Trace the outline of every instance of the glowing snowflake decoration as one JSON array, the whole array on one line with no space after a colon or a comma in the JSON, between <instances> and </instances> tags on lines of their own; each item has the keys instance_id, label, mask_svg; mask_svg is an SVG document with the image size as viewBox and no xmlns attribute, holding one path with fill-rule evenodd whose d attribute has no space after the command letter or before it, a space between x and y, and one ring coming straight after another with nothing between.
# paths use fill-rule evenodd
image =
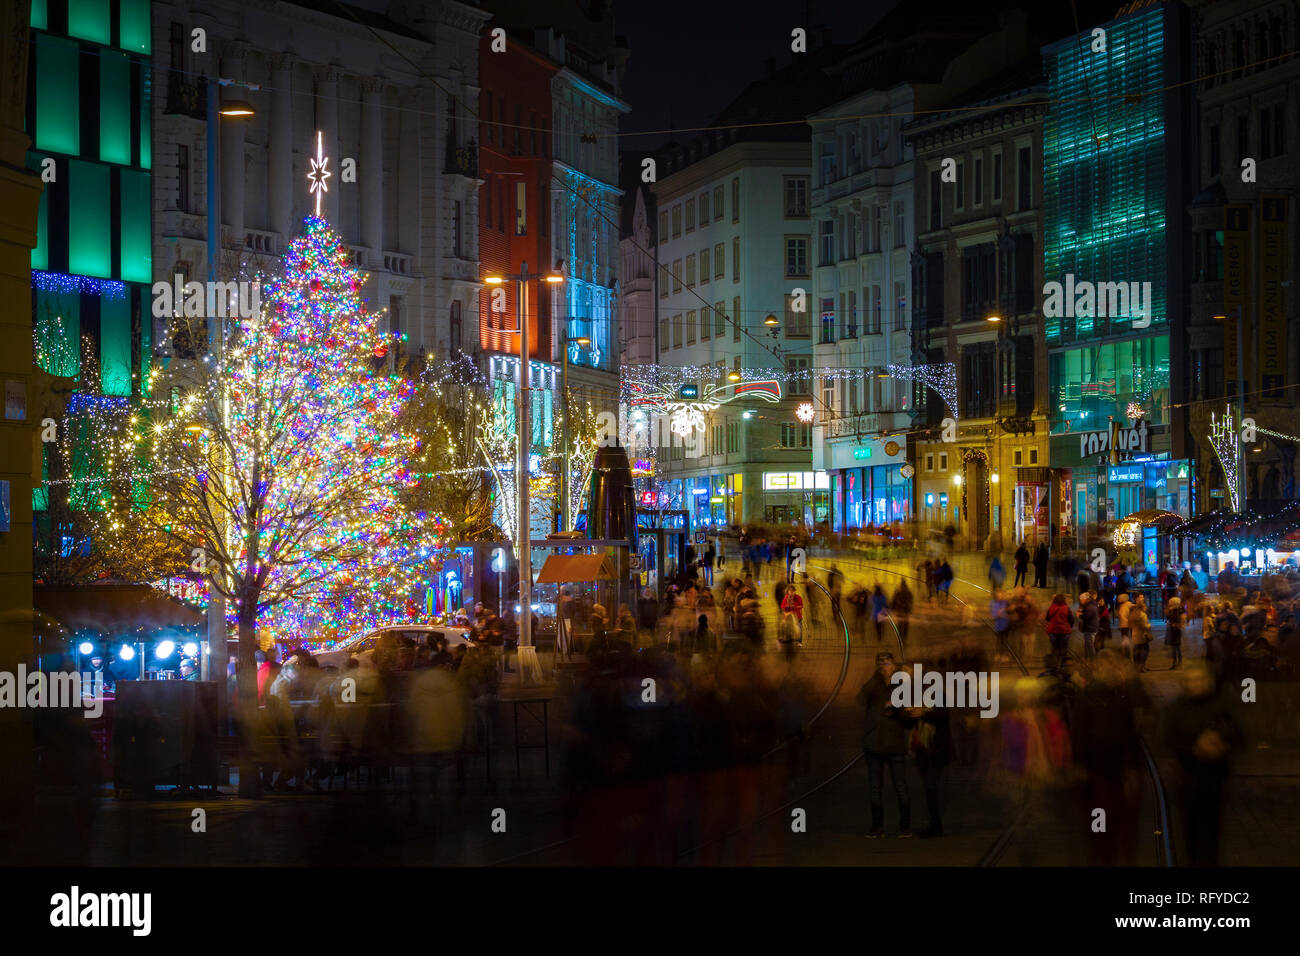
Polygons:
<instances>
[{"instance_id":1,"label":"glowing snowflake decoration","mask_svg":"<svg viewBox=\"0 0 1300 956\"><path fill-rule=\"evenodd\" d=\"M795 415L800 422L808 424L814 420L815 412L814 406L809 402L805 402L798 405L795 411Z\"/></svg>"},{"instance_id":2,"label":"glowing snowflake decoration","mask_svg":"<svg viewBox=\"0 0 1300 956\"><path fill-rule=\"evenodd\" d=\"M323 144L322 133L318 130L317 139L317 150L316 157L310 159L311 167L308 177L311 184L309 188L310 193L315 196L315 213L318 218L321 214L321 201L324 193L328 191L326 181L332 174L327 170L328 158L323 156Z\"/></svg>"}]
</instances>

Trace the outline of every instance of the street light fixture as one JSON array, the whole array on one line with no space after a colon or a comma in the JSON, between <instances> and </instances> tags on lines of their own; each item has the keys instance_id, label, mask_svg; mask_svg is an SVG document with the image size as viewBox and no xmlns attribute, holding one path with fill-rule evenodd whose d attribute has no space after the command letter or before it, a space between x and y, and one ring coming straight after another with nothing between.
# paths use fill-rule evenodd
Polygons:
<instances>
[{"instance_id":1,"label":"street light fixture","mask_svg":"<svg viewBox=\"0 0 1300 956\"><path fill-rule=\"evenodd\" d=\"M520 606L518 650L521 684L525 686L541 682L541 672L531 634L532 613L531 596L532 575L531 564L531 516L529 479L530 439L529 413L530 373L530 350L528 332L527 297L529 280L534 278L552 284L564 282L563 276L555 272L544 275L530 275L527 262L523 261L519 274L493 274L482 277L486 285L501 285L508 280L518 282L516 302L519 337L519 380L517 395L518 452L516 466L517 506L516 539L515 544L519 566L519 602Z\"/></svg>"},{"instance_id":2,"label":"street light fixture","mask_svg":"<svg viewBox=\"0 0 1300 956\"><path fill-rule=\"evenodd\" d=\"M732 383L741 381L742 376L741 376L740 372L734 370L729 373L727 377L729 381L734 382Z\"/></svg>"}]
</instances>

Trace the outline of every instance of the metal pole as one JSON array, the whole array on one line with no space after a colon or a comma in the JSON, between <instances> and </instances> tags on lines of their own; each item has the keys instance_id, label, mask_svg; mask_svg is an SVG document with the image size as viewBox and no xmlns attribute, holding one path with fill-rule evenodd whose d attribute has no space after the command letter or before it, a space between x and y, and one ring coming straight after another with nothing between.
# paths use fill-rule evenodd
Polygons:
<instances>
[{"instance_id":1,"label":"metal pole","mask_svg":"<svg viewBox=\"0 0 1300 956\"><path fill-rule=\"evenodd\" d=\"M209 79L207 87L207 247L208 282L217 282L219 224L220 220L220 181L218 171L220 144L219 104L220 86L215 79ZM218 655L219 673L224 676L228 654L225 619L226 613L224 598L211 583L206 625L208 653L201 655L200 678L205 681L214 679L212 658ZM223 347L222 327L217 325L215 336L215 348L219 363ZM219 726L223 726L226 697L224 691L219 691L218 698Z\"/></svg>"},{"instance_id":2,"label":"metal pole","mask_svg":"<svg viewBox=\"0 0 1300 956\"><path fill-rule=\"evenodd\" d=\"M1237 465L1238 471L1238 495L1239 511L1244 514L1246 510L1246 476L1245 453L1241 443L1241 437L1244 427L1246 384L1244 372L1244 306L1238 304L1236 321L1238 380L1238 399L1239 403L1236 444L1239 450Z\"/></svg>"},{"instance_id":3,"label":"metal pole","mask_svg":"<svg viewBox=\"0 0 1300 956\"><path fill-rule=\"evenodd\" d=\"M519 660L521 685L525 686L541 682L541 672L531 634L531 522L529 492L529 461L531 446L529 421L530 378L527 298L528 268L525 260L522 265L518 281L517 307L520 333L519 406L517 421L519 432L517 474L518 510L516 546L520 577Z\"/></svg>"},{"instance_id":4,"label":"metal pole","mask_svg":"<svg viewBox=\"0 0 1300 956\"><path fill-rule=\"evenodd\" d=\"M567 510L569 503L570 458L569 420L570 411L569 394L567 385L568 353L568 335L566 318L562 342L563 360L562 364L563 374L562 384L563 398L562 453L561 498L561 512L560 531L570 531Z\"/></svg>"}]
</instances>

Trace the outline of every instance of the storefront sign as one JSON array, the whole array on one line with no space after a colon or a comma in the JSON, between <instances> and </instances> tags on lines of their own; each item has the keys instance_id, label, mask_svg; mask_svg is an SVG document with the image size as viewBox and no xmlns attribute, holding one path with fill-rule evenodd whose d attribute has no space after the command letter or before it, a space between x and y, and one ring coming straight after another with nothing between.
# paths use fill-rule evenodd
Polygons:
<instances>
[{"instance_id":1,"label":"storefront sign","mask_svg":"<svg viewBox=\"0 0 1300 956\"><path fill-rule=\"evenodd\" d=\"M898 442L894 440L890 440L885 444L884 449L886 454L892 457L897 455L900 450L900 446Z\"/></svg>"},{"instance_id":2,"label":"storefront sign","mask_svg":"<svg viewBox=\"0 0 1300 956\"><path fill-rule=\"evenodd\" d=\"M1111 453L1112 447L1117 452L1129 454L1148 452L1149 431L1144 418L1134 426L1126 428L1121 425L1114 426L1110 429L1080 433L1080 458L1086 458ZM1112 441L1112 431L1115 435Z\"/></svg>"},{"instance_id":3,"label":"storefront sign","mask_svg":"<svg viewBox=\"0 0 1300 956\"><path fill-rule=\"evenodd\" d=\"M791 490L829 490L829 476L825 471L811 472L804 472L774 473L768 472L763 475L763 490L774 490L778 491Z\"/></svg>"},{"instance_id":4,"label":"storefront sign","mask_svg":"<svg viewBox=\"0 0 1300 956\"><path fill-rule=\"evenodd\" d=\"M872 449L869 447L861 447L854 450L853 454L854 460L861 460L870 459L873 453Z\"/></svg>"},{"instance_id":5,"label":"storefront sign","mask_svg":"<svg viewBox=\"0 0 1300 956\"><path fill-rule=\"evenodd\" d=\"M1112 466L1108 469L1107 478L1108 482L1120 482L1139 483L1144 481L1145 475L1145 467L1140 464L1135 465L1128 465Z\"/></svg>"}]
</instances>

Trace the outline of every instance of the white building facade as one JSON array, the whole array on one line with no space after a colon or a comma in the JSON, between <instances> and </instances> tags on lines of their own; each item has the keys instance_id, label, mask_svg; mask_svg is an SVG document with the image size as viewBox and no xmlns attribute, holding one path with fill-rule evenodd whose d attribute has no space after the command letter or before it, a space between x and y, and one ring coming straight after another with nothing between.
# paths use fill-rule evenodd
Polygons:
<instances>
[{"instance_id":1,"label":"white building facade","mask_svg":"<svg viewBox=\"0 0 1300 956\"><path fill-rule=\"evenodd\" d=\"M663 394L682 396L680 388L694 386L697 399L713 398L702 406L703 417L689 434L671 408L659 411L651 424L657 448L656 488L659 508L688 511L694 528L753 522L808 523L820 520L827 488L811 471L811 427L795 418L796 407L813 401L810 313L794 311L796 290L809 288L811 277L808 142L739 142L708 152L702 144L685 151L654 187L658 212L658 382ZM746 387L758 382L773 382L772 387Z\"/></svg>"},{"instance_id":2,"label":"white building facade","mask_svg":"<svg viewBox=\"0 0 1300 956\"><path fill-rule=\"evenodd\" d=\"M280 1L255 7L225 2L198 4L181 1L153 4L155 82L166 85L154 98L154 265L156 278L207 279L207 141L205 80L233 79L222 95L251 103L256 113L247 119L221 118L219 280L273 272L315 205L306 181L319 134L332 173L321 211L370 278L361 292L371 310L387 310L386 327L406 335L404 347L391 351L394 367L418 367L420 354L431 362L477 343L478 228L476 120L465 105L477 103L477 37L489 15L475 7L447 0L389 11L404 22L362 10L360 23ZM193 50L194 29L205 30L206 53ZM344 175L349 160L356 165L354 181Z\"/></svg>"}]
</instances>

